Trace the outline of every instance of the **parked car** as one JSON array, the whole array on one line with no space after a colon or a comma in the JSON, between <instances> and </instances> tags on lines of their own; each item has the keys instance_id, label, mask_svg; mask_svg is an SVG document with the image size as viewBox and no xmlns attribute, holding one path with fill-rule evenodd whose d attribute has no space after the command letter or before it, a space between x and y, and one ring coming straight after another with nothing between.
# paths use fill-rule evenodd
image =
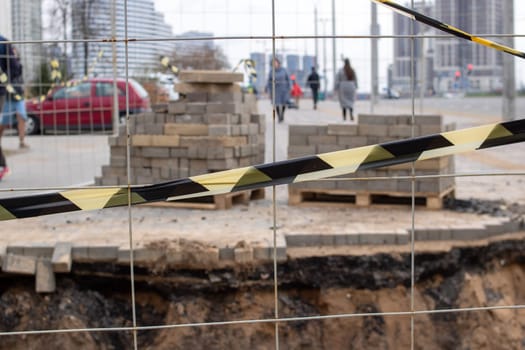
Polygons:
<instances>
[{"instance_id":1,"label":"parked car","mask_svg":"<svg viewBox=\"0 0 525 350\"><path fill-rule=\"evenodd\" d=\"M113 88L113 78L93 78L80 81L72 81L64 86L57 87L49 93L43 101L31 100L26 100L26 106L28 117L26 124L26 134L33 134L47 131L64 130L75 132L85 130L112 130ZM129 113L133 114L150 110L150 101L147 91L135 80L129 78ZM117 79L119 117L126 116L126 79Z\"/></svg>"},{"instance_id":2,"label":"parked car","mask_svg":"<svg viewBox=\"0 0 525 350\"><path fill-rule=\"evenodd\" d=\"M382 97L388 99L398 99L400 98L400 94L397 90L389 88L383 88Z\"/></svg>"}]
</instances>

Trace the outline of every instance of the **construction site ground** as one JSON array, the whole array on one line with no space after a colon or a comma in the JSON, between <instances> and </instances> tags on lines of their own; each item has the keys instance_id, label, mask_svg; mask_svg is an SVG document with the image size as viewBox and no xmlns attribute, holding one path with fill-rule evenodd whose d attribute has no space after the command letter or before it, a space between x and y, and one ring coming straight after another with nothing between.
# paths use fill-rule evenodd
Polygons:
<instances>
[{"instance_id":1,"label":"construction site ground","mask_svg":"<svg viewBox=\"0 0 525 350\"><path fill-rule=\"evenodd\" d=\"M475 207L464 210L432 210L417 206L413 216L410 205L378 205L362 208L351 205L310 205L288 206L287 186L265 189L265 198L238 204L227 210L211 210L146 206L127 207L54 215L2 222L1 246L16 245L53 244L57 242L71 242L75 245L109 245L129 248L131 239L134 247L142 247L155 241L174 241L182 239L217 247L234 247L244 244L252 245L258 243L273 244L274 217L279 237L298 235L326 235L370 233L397 233L412 229L412 219L416 228L448 227L452 230L494 222L494 211L499 216L506 216L514 203L512 215L519 215L525 203L525 175L456 177L455 198L473 202ZM13 174L0 183L0 197L17 196L60 187L89 184L100 171L100 166L106 164L109 156L106 135L87 135L32 136L28 138L30 150L18 150L16 135L5 136L2 142ZM315 111L310 100L301 100L300 109L286 110L285 123L273 125L271 104L263 98L259 103L259 111L267 116L266 161L272 161L275 146L275 160L286 159L287 126L293 124L342 123L341 113L336 101L323 101ZM423 102L423 114L443 114L445 124L455 123L457 129L501 121L500 112L500 99L468 99L462 100L430 98ZM523 173L525 144L519 143L455 156L456 172L460 174L471 172ZM380 113L395 114L410 113L411 104L409 100L382 100L371 109L368 101L358 101L355 110L359 113ZM343 245L356 254L360 247ZM519 106L525 107L525 102L523 98L517 100ZM382 246L373 249L401 249ZM422 106L416 103L416 114ZM433 243L428 246L435 248L440 246Z\"/></svg>"}]
</instances>

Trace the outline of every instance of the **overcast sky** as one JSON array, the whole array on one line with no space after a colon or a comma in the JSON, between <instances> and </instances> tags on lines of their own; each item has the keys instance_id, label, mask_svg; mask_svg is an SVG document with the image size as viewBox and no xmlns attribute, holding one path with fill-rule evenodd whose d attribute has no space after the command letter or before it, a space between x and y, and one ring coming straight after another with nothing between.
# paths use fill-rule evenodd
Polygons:
<instances>
[{"instance_id":1,"label":"overcast sky","mask_svg":"<svg viewBox=\"0 0 525 350\"><path fill-rule=\"evenodd\" d=\"M211 32L216 36L272 36L272 0L154 0L156 8L159 12L164 13L166 21L172 26L175 35L191 30ZM275 36L311 36L315 34L314 7L318 12L318 35L332 35L332 0L275 0ZM336 16L336 35L369 35L371 0L335 0ZM367 92L370 88L370 39L336 39L336 69L341 65L341 56L350 58L358 73L360 80L360 89ZM272 52L272 40L226 40L218 42L224 49L232 65L240 59L248 57L250 52L257 51ZM276 49L285 53L308 54L315 55L315 39L293 39L289 38L276 41ZM379 70L380 87L386 86L386 68L392 61L392 39L380 39L379 44ZM332 39L318 39L318 50L320 70L324 71L324 42L326 42L326 66L328 77L332 75ZM384 6L378 6L378 18L381 28L381 34L387 35L392 34L392 11ZM525 2L515 0L515 15L516 33L525 34ZM521 82L525 73L525 60L516 60L518 77L517 82ZM525 39L517 38L515 47L525 52Z\"/></svg>"}]
</instances>

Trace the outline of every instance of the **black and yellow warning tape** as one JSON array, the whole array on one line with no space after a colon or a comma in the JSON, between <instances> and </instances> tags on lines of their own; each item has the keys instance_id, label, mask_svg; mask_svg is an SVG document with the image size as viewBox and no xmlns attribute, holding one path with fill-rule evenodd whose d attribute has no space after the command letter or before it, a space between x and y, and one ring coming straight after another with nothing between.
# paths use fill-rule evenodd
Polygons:
<instances>
[{"instance_id":1,"label":"black and yellow warning tape","mask_svg":"<svg viewBox=\"0 0 525 350\"><path fill-rule=\"evenodd\" d=\"M170 62L170 58L167 56L161 56L160 58L160 62L162 66L170 70L173 74L177 75L179 71L179 70L176 66L171 64Z\"/></svg>"},{"instance_id":2,"label":"black and yellow warning tape","mask_svg":"<svg viewBox=\"0 0 525 350\"><path fill-rule=\"evenodd\" d=\"M476 127L409 139L390 142L287 160L206 174L157 184L133 187L108 187L65 190L60 192L0 199L0 220L6 220L82 210L91 210L128 205L128 197L131 204L139 204L160 201L169 201L221 194L276 185L295 183L315 180L352 173L357 171L428 159L481 149L525 141L525 119L485 125Z\"/></svg>"},{"instance_id":3,"label":"black and yellow warning tape","mask_svg":"<svg viewBox=\"0 0 525 350\"><path fill-rule=\"evenodd\" d=\"M254 60L252 59L241 59L231 72L237 72L237 71L241 66L242 65L245 71L249 74L250 78L254 81L256 81L257 77L257 72L255 68L256 64Z\"/></svg>"},{"instance_id":4,"label":"black and yellow warning tape","mask_svg":"<svg viewBox=\"0 0 525 350\"><path fill-rule=\"evenodd\" d=\"M410 18L426 24L437 29L448 33L460 38L468 40L494 49L508 53L521 58L525 58L525 53L512 48L481 37L475 36L464 31L430 17L427 16L389 0L371 0L371 1L388 6L395 10L397 12Z\"/></svg>"},{"instance_id":5,"label":"black and yellow warning tape","mask_svg":"<svg viewBox=\"0 0 525 350\"><path fill-rule=\"evenodd\" d=\"M16 101L19 101L23 99L23 96L17 93L13 85L7 81L9 80L7 74L3 72L1 68L0 69L0 84L5 84L5 88L8 93L11 94Z\"/></svg>"}]
</instances>

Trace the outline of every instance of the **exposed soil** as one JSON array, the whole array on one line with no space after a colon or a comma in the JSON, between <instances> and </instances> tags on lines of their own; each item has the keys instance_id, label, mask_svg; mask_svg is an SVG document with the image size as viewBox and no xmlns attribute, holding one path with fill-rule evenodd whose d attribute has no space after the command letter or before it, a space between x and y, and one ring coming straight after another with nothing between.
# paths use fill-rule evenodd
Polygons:
<instances>
[{"instance_id":1,"label":"exposed soil","mask_svg":"<svg viewBox=\"0 0 525 350\"><path fill-rule=\"evenodd\" d=\"M135 268L136 285L137 325L144 326L169 324L181 327L138 331L138 344L140 349L275 349L275 324L270 322L190 327L182 325L193 323L267 319L274 317L273 264L269 263L208 270L140 267ZM279 317L286 318L303 316L410 311L410 254L400 253L352 256L337 255L290 259L278 266L279 294ZM34 277L23 278L3 275L0 287L0 331L11 331L53 329L127 327L133 325L130 295L129 266L106 264L74 264L72 273L57 276L57 292L46 295L34 293ZM415 310L431 310L485 306L525 305L525 242L521 240L503 240L478 247L454 248L446 252L417 254L415 258ZM525 346L525 309L502 309L498 310L426 314L415 316L415 349L519 349ZM363 316L281 322L278 327L281 349L410 349L410 316ZM39 349L43 347L67 349L128 349L133 347L133 336L130 331L102 331L2 336L0 349Z\"/></svg>"}]
</instances>

